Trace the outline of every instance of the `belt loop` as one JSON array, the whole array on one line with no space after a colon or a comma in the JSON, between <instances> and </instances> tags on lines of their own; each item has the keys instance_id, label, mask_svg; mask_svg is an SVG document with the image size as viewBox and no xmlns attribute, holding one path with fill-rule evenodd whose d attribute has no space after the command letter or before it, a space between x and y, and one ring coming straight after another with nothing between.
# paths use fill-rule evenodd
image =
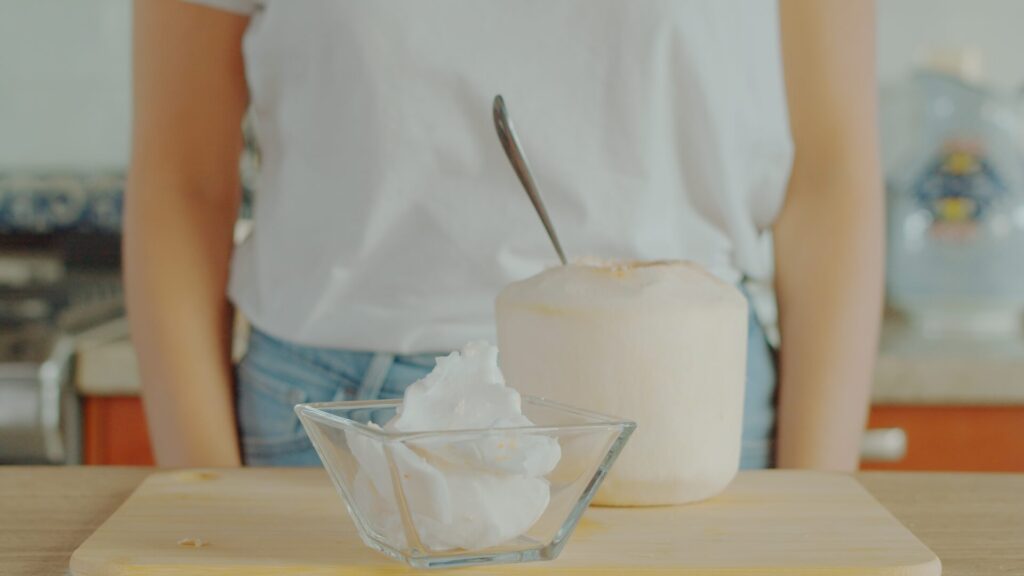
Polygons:
<instances>
[{"instance_id":1,"label":"belt loop","mask_svg":"<svg viewBox=\"0 0 1024 576\"><path fill-rule=\"evenodd\" d=\"M391 369L395 359L393 354L378 352L373 355L364 377L357 393L356 400L373 400L378 398L387 377Z\"/></svg>"}]
</instances>

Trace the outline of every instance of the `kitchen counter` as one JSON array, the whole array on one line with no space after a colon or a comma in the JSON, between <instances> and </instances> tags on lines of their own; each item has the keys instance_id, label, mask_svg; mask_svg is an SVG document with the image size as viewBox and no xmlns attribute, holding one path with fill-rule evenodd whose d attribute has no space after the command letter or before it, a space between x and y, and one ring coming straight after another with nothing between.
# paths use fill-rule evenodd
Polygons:
<instances>
[{"instance_id":1,"label":"kitchen counter","mask_svg":"<svg viewBox=\"0 0 1024 576\"><path fill-rule=\"evenodd\" d=\"M1024 385L1019 376L1024 370L1024 340L1018 337L988 338L960 336L926 337L899 318L891 316L886 318L883 328L872 393L872 404L902 405L1024 406Z\"/></svg>"},{"instance_id":2,"label":"kitchen counter","mask_svg":"<svg viewBox=\"0 0 1024 576\"><path fill-rule=\"evenodd\" d=\"M1024 475L994 474L860 473L856 477L870 492L941 558L946 576L1024 574ZM11 576L26 574L65 574L72 551L112 513L151 470L146 468L80 467L0 467L0 574Z\"/></svg>"},{"instance_id":3,"label":"kitchen counter","mask_svg":"<svg viewBox=\"0 0 1024 576\"><path fill-rule=\"evenodd\" d=\"M871 402L876 405L1024 406L1024 386L1018 376L1024 372L1024 339L991 340L951 339L928 339L913 331L902 321L894 317L887 317L883 329L880 353L876 367ZM127 322L120 320L98 329L84 337L79 344L75 381L78 391L85 396L137 396L140 389L138 369L134 350L128 336ZM240 359L245 345L244 330L240 330L233 347L235 357Z\"/></svg>"}]
</instances>

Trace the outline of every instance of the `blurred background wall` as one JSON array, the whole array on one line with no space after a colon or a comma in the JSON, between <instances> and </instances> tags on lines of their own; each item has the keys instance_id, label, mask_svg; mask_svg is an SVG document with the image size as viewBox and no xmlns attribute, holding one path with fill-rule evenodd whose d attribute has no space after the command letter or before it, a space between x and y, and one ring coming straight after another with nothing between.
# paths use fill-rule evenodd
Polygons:
<instances>
[{"instance_id":1,"label":"blurred background wall","mask_svg":"<svg viewBox=\"0 0 1024 576\"><path fill-rule=\"evenodd\" d=\"M933 50L970 47L976 48L984 59L985 77L996 87L1002 89L1016 89L1024 79L1024 67L1019 56L1024 50L1024 35L1020 32L1024 20L1024 2L1013 0L877 0L877 69L880 82L884 84L900 80L917 64L927 59Z\"/></svg>"},{"instance_id":2,"label":"blurred background wall","mask_svg":"<svg viewBox=\"0 0 1024 576\"><path fill-rule=\"evenodd\" d=\"M128 155L130 115L130 0L6 0L0 3L0 167L19 166L116 167L125 165Z\"/></svg>"},{"instance_id":3,"label":"blurred background wall","mask_svg":"<svg viewBox=\"0 0 1024 576\"><path fill-rule=\"evenodd\" d=\"M0 6L0 166L120 166L126 164L129 142L130 110L130 0L6 0ZM983 56L985 81L1002 90L1017 89L1024 80L1020 54L1024 54L1024 3L1016 0L878 0L877 72L881 84L901 81L915 65L927 60L934 51L971 47Z\"/></svg>"}]
</instances>

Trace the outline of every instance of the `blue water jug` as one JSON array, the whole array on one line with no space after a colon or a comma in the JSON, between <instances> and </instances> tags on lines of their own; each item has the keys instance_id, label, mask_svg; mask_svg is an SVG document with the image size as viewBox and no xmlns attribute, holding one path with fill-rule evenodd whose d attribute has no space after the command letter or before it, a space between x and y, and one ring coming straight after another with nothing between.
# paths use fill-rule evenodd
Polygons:
<instances>
[{"instance_id":1,"label":"blue water jug","mask_svg":"<svg viewBox=\"0 0 1024 576\"><path fill-rule=\"evenodd\" d=\"M928 332L947 331L998 334L1018 333L1024 302L1024 164L1019 146L1017 114L1014 104L952 74L922 69L914 75L910 92L914 115L906 125L911 132L905 160L896 164L887 177L888 226L887 289L890 306L900 310Z\"/></svg>"}]
</instances>

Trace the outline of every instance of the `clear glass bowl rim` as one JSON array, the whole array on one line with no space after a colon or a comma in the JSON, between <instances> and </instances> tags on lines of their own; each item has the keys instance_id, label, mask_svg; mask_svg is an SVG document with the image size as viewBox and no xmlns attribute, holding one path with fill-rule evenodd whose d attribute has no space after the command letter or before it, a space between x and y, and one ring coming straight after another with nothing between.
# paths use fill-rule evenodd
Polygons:
<instances>
[{"instance_id":1,"label":"clear glass bowl rim","mask_svg":"<svg viewBox=\"0 0 1024 576\"><path fill-rule=\"evenodd\" d=\"M552 433L618 428L632 430L636 428L636 422L579 408L537 396L522 395L522 404L534 404L583 417L593 421L574 424L554 425L539 425L497 428L470 428L427 431L390 431L370 426L326 411L332 409L356 410L396 408L402 404L402 399L346 401L334 401L297 404L294 408L297 415L334 427L351 428L381 441L408 441L469 434L505 434L509 432Z\"/></svg>"}]
</instances>

